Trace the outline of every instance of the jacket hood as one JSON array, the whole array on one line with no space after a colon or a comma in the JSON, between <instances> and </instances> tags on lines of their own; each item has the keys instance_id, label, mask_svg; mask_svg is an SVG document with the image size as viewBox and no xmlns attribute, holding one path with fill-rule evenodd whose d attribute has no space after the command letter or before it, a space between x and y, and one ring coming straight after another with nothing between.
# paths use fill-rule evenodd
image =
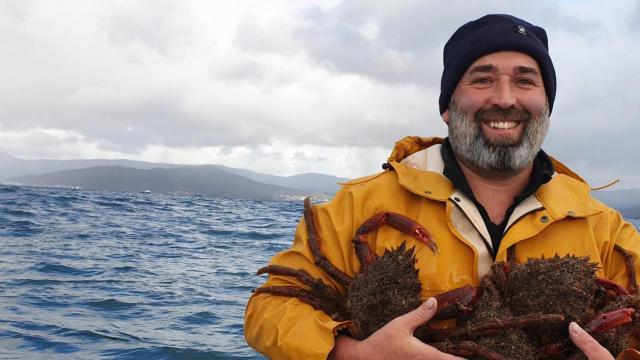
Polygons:
<instances>
[{"instance_id":1,"label":"jacket hood","mask_svg":"<svg viewBox=\"0 0 640 360\"><path fill-rule=\"evenodd\" d=\"M409 156L417 152L428 148L434 145L442 143L444 139L437 137L428 137L408 136L396 142L394 147L388 159L389 164L394 166ZM555 172L558 174L566 175L576 180L586 184L586 181L566 166L551 156L549 157L554 167Z\"/></svg>"}]
</instances>

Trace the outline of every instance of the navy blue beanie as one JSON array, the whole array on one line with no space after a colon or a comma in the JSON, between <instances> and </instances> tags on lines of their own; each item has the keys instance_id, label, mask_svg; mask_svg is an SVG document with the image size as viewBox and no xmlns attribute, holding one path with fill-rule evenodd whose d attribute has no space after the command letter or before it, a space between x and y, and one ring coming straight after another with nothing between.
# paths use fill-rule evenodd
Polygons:
<instances>
[{"instance_id":1,"label":"navy blue beanie","mask_svg":"<svg viewBox=\"0 0 640 360\"><path fill-rule=\"evenodd\" d=\"M472 63L482 56L499 51L516 51L525 53L533 57L540 67L549 104L549 111L552 111L556 90L556 77L554 67L548 52L548 42L545 30L542 28L510 15L490 14L465 24L456 31L445 45L443 54L444 66L441 82L441 92L439 100L440 114L444 113L448 108L453 93L460 79Z\"/></svg>"}]
</instances>

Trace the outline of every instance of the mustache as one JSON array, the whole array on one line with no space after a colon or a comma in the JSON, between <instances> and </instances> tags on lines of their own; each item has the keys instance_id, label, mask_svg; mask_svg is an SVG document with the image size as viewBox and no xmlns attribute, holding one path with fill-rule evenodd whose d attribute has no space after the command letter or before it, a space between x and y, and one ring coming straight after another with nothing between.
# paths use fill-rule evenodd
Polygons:
<instances>
[{"instance_id":1,"label":"mustache","mask_svg":"<svg viewBox=\"0 0 640 360\"><path fill-rule=\"evenodd\" d=\"M477 122L482 122L488 120L506 121L525 122L530 120L532 116L530 112L526 110L522 109L517 109L514 107L512 107L505 109L495 106L488 109L482 109L475 112L474 119Z\"/></svg>"}]
</instances>

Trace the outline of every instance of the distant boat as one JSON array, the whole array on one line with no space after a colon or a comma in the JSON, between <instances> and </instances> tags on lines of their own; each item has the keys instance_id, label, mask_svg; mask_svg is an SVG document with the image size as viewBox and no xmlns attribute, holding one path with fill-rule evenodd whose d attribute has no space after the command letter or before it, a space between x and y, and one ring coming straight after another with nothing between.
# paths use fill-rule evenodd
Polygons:
<instances>
[{"instance_id":1,"label":"distant boat","mask_svg":"<svg viewBox=\"0 0 640 360\"><path fill-rule=\"evenodd\" d=\"M149 190L144 190L139 193L148 194L153 193Z\"/></svg>"}]
</instances>

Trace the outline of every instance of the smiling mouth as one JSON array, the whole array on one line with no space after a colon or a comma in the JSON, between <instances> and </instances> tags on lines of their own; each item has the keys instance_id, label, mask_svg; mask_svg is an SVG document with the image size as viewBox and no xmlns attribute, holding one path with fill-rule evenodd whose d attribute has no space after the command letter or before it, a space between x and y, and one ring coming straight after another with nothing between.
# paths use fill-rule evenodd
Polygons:
<instances>
[{"instance_id":1,"label":"smiling mouth","mask_svg":"<svg viewBox=\"0 0 640 360\"><path fill-rule=\"evenodd\" d=\"M511 129L517 127L519 124L519 122L511 121L503 121L499 122L494 121L485 123L487 126L493 129Z\"/></svg>"}]
</instances>

